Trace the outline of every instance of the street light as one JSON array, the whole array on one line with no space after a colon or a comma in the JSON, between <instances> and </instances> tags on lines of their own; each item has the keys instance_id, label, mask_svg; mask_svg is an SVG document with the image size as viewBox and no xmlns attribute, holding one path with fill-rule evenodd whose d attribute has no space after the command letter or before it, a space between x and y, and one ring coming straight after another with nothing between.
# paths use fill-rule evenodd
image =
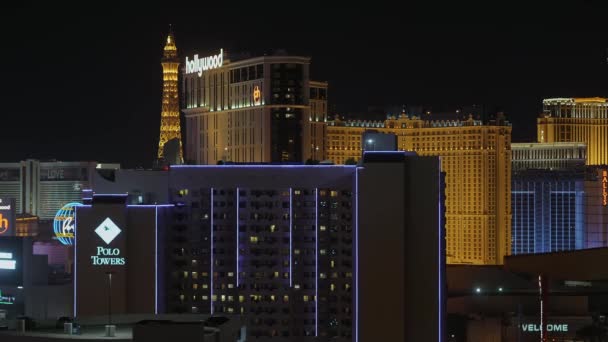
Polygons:
<instances>
[{"instance_id":1,"label":"street light","mask_svg":"<svg viewBox=\"0 0 608 342\"><path fill-rule=\"evenodd\" d=\"M374 144L374 140L372 139L368 139L367 142L368 144L372 145L372 149L370 150L375 151Z\"/></svg>"},{"instance_id":2,"label":"street light","mask_svg":"<svg viewBox=\"0 0 608 342\"><path fill-rule=\"evenodd\" d=\"M106 273L108 276L108 324L106 327L106 337L114 337L115 333L115 328L112 324L112 308L111 304L112 300L111 301L112 281L112 275L116 273L117 272L111 271L107 271Z\"/></svg>"}]
</instances>

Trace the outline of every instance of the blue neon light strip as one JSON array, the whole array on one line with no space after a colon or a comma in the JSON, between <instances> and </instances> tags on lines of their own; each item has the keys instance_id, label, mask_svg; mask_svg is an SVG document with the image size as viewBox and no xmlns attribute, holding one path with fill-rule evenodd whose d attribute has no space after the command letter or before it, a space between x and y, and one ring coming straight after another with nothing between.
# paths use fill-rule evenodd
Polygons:
<instances>
[{"instance_id":1,"label":"blue neon light strip","mask_svg":"<svg viewBox=\"0 0 608 342\"><path fill-rule=\"evenodd\" d=\"M158 314L158 256L158 207L155 207L155 300L155 314Z\"/></svg>"},{"instance_id":2,"label":"blue neon light strip","mask_svg":"<svg viewBox=\"0 0 608 342\"><path fill-rule=\"evenodd\" d=\"M171 168L178 168L182 169L191 168L353 168L357 165L172 165Z\"/></svg>"},{"instance_id":3,"label":"blue neon light strip","mask_svg":"<svg viewBox=\"0 0 608 342\"><path fill-rule=\"evenodd\" d=\"M319 257L318 250L318 188L315 188L315 209L316 213L315 218L315 336L318 337L318 280L319 276L318 269L318 255Z\"/></svg>"},{"instance_id":4,"label":"blue neon light strip","mask_svg":"<svg viewBox=\"0 0 608 342\"><path fill-rule=\"evenodd\" d=\"M213 188L210 188L210 213L211 211L210 220L210 255L211 259L210 274L210 313L212 316L214 312L213 293L213 279L214 275L213 271L214 269L213 242L213 226L214 222L213 215L213 207L214 209L213 200Z\"/></svg>"},{"instance_id":5,"label":"blue neon light strip","mask_svg":"<svg viewBox=\"0 0 608 342\"><path fill-rule=\"evenodd\" d=\"M146 208L165 207L173 207L176 205L172 204L130 204L126 206L130 208Z\"/></svg>"},{"instance_id":6,"label":"blue neon light strip","mask_svg":"<svg viewBox=\"0 0 608 342\"><path fill-rule=\"evenodd\" d=\"M439 328L438 341L442 342L443 330L443 313L442 309L443 307L442 302L443 300L442 295L442 291L443 287L441 274L443 270L442 255L443 250L442 245L442 241L444 240L442 236L442 214L442 204L441 197L442 199L441 186L441 159L439 156L438 164L439 168L438 177L439 186L438 189L438 197L439 201L438 206L438 269L438 320Z\"/></svg>"},{"instance_id":7,"label":"blue neon light strip","mask_svg":"<svg viewBox=\"0 0 608 342\"><path fill-rule=\"evenodd\" d=\"M359 342L359 276L359 233L359 212L358 207L359 191L358 189L359 185L358 176L359 168L356 168L355 173L355 342Z\"/></svg>"},{"instance_id":8,"label":"blue neon light strip","mask_svg":"<svg viewBox=\"0 0 608 342\"><path fill-rule=\"evenodd\" d=\"M239 236L239 203L240 197L239 193L239 189L237 186L236 191L236 263L236 283L237 289L239 286L239 247L240 243Z\"/></svg>"},{"instance_id":9,"label":"blue neon light strip","mask_svg":"<svg viewBox=\"0 0 608 342\"><path fill-rule=\"evenodd\" d=\"M292 277L292 268L293 262L292 258L293 254L293 235L292 231L293 225L293 215L292 196L293 190L291 187L289 190L290 201L289 216L290 221L289 224L289 241L290 245L289 266L290 279L289 286L293 288Z\"/></svg>"},{"instance_id":10,"label":"blue neon light strip","mask_svg":"<svg viewBox=\"0 0 608 342\"><path fill-rule=\"evenodd\" d=\"M77 208L79 207L74 207L74 287L73 312L74 317L77 317L77 289L78 291L77 284L77 268L78 262L77 253L78 249L77 244L77 230L78 232L77 223Z\"/></svg>"}]
</instances>

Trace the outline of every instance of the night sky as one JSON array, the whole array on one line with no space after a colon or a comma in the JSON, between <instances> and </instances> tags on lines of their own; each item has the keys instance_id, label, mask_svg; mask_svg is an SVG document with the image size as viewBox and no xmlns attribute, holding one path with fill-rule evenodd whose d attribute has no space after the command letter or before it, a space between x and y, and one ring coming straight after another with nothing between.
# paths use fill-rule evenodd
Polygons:
<instances>
[{"instance_id":1,"label":"night sky","mask_svg":"<svg viewBox=\"0 0 608 342\"><path fill-rule=\"evenodd\" d=\"M258 54L277 49L312 57L311 68L312 79L330 81L329 100L332 113L365 112L369 106L410 104L441 105L483 104L487 112L504 111L513 124L513 141L531 141L535 139L535 120L544 97L608 96L608 23L605 9L583 2L556 12L541 11L522 19L495 8L491 14L462 14L446 10L441 17L430 11L421 15L397 9L346 9L299 11L286 6L284 12L267 12L263 9L221 8L194 9L184 8L160 11L154 14L116 12L56 16L41 10L3 10L0 14L2 33L0 98L2 107L1 162L17 161L29 158L120 162L125 167L150 166L156 152L160 122L161 72L160 59L168 24L172 22L181 59L187 55L213 53L222 48L227 51Z\"/></svg>"}]
</instances>

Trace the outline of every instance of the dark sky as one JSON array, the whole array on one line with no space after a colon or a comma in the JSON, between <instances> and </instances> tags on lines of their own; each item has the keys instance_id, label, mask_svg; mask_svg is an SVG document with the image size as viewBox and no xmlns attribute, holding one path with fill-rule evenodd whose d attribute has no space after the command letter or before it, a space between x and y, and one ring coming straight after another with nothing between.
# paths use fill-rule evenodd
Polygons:
<instances>
[{"instance_id":1,"label":"dark sky","mask_svg":"<svg viewBox=\"0 0 608 342\"><path fill-rule=\"evenodd\" d=\"M173 24L180 57L219 50L261 52L282 48L293 54L312 56L311 72L313 79L330 81L330 105L338 112L364 111L372 105L427 104L483 104L487 111L503 110L513 123L514 141L535 140L535 120L544 97L608 96L608 23L605 10L589 2L575 2L556 11L540 10L524 18L512 14L528 9L506 12L499 9L480 14L443 10L442 16L428 10L421 14L390 8L363 9L341 8L300 11L285 6L284 12L268 12L260 8L182 8L149 14L123 11L52 15L40 9L3 10L0 16L2 34L0 98L2 105L1 161L18 161L27 158L121 162L124 167L149 166L156 153L160 115L161 75L160 57L168 23Z\"/></svg>"}]
</instances>

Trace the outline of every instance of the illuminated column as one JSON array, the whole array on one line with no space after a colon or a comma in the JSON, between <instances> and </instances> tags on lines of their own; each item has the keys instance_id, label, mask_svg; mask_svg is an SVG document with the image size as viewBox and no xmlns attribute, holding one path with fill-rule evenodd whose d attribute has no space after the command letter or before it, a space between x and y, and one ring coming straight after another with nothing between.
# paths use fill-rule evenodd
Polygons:
<instances>
[{"instance_id":1,"label":"illuminated column","mask_svg":"<svg viewBox=\"0 0 608 342\"><path fill-rule=\"evenodd\" d=\"M166 142L176 138L179 142L179 162L183 164L183 156L181 134L178 89L178 80L179 60L173 34L171 31L167 38L161 63L163 70L163 88L160 135L158 154L158 159L165 158L163 149Z\"/></svg>"}]
</instances>

